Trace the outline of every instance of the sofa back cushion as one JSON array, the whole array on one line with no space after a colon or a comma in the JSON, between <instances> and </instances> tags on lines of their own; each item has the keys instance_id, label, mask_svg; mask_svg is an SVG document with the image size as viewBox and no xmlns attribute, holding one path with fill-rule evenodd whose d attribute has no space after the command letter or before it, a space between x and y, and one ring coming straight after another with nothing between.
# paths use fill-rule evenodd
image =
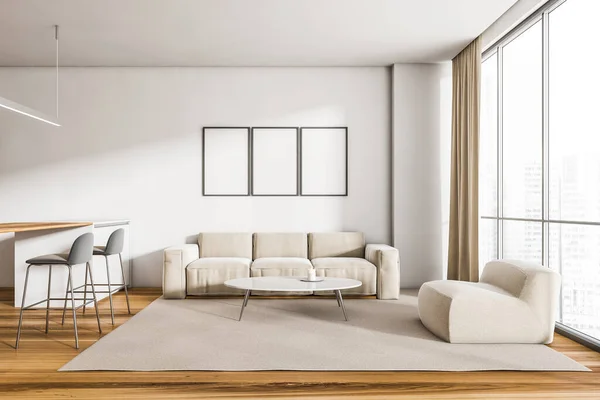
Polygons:
<instances>
[{"instance_id":1,"label":"sofa back cushion","mask_svg":"<svg viewBox=\"0 0 600 400\"><path fill-rule=\"evenodd\" d=\"M252 259L252 233L200 233L198 237L198 242L200 253L200 258L213 257L238 257Z\"/></svg>"},{"instance_id":2,"label":"sofa back cushion","mask_svg":"<svg viewBox=\"0 0 600 400\"><path fill-rule=\"evenodd\" d=\"M548 322L546 328L546 337L552 339L554 331L554 323L560 294L561 276L551 269L535 263L525 261L504 259L491 261L485 265L480 281L501 288L528 304L529 308L538 316L541 323Z\"/></svg>"},{"instance_id":3,"label":"sofa back cushion","mask_svg":"<svg viewBox=\"0 0 600 400\"><path fill-rule=\"evenodd\" d=\"M254 259L270 257L286 257L307 258L308 248L307 237L307 233L254 233Z\"/></svg>"},{"instance_id":4,"label":"sofa back cushion","mask_svg":"<svg viewBox=\"0 0 600 400\"><path fill-rule=\"evenodd\" d=\"M363 233L359 232L320 232L318 233L309 233L309 259L328 257L347 257L364 258L365 254L365 241Z\"/></svg>"},{"instance_id":5,"label":"sofa back cushion","mask_svg":"<svg viewBox=\"0 0 600 400\"><path fill-rule=\"evenodd\" d=\"M485 265L479 281L483 283L487 283L500 288L516 297L520 297L527 279L527 273L518 265L506 260L499 260L489 262Z\"/></svg>"}]
</instances>

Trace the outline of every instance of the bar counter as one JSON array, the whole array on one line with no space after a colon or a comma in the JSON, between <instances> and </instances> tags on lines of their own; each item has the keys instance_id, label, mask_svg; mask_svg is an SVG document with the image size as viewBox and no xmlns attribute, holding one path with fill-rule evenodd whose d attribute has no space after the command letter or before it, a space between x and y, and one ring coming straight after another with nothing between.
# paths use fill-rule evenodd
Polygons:
<instances>
[{"instance_id":1,"label":"bar counter","mask_svg":"<svg viewBox=\"0 0 600 400\"><path fill-rule=\"evenodd\" d=\"M0 223L0 234L14 233L14 307L20 307L21 305L25 274L27 267L26 260L38 256L48 254L64 254L69 252L71 246L76 238L85 233L90 232L94 233L94 244L98 246L104 246L109 235L115 230L121 228L125 229L125 248L122 255L127 285L131 286L131 275L129 257L129 220L110 220L108 221L50 221L14 222ZM30 281L26 303L30 304L46 297L48 273L47 267L32 267L30 274ZM51 292L51 297L64 297L68 275L67 268L55 267L53 273ZM102 257L95 257L92 266L95 279L99 284L105 282L107 266ZM85 266L75 266L73 270L74 279L76 284L83 283ZM108 260L111 276L120 276L120 266L117 258ZM61 308L62 304L55 303L51 307ZM100 298L107 296L103 294Z\"/></svg>"}]
</instances>

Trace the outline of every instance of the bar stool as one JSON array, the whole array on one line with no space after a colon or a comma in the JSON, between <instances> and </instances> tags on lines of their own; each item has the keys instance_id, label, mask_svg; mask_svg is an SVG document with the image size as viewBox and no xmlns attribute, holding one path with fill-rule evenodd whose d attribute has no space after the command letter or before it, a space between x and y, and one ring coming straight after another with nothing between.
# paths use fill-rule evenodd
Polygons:
<instances>
[{"instance_id":1,"label":"bar stool","mask_svg":"<svg viewBox=\"0 0 600 400\"><path fill-rule=\"evenodd\" d=\"M90 264L92 259L93 245L94 238L92 233L85 233L77 238L74 242L68 255L60 254L53 254L45 255L33 258L26 261L28 265L26 273L25 281L15 348L18 349L22 325L23 316L23 312L41 303L46 302L46 318L45 333L48 333L49 312L50 308L50 301L64 300L63 317L66 306L67 300L71 300L74 326L75 344L75 348L79 349L76 310L86 304L86 299L82 305L75 307L75 300L83 300L75 298L73 288L72 268L77 265L86 263L86 281L89 274L93 297L93 299L89 301L94 303L99 332L102 333L99 316L97 301ZM48 285L47 298L27 306L24 306L28 287L29 273L32 266L48 266ZM51 290L52 268L55 266L66 266L68 270L67 292L64 298L51 298Z\"/></svg>"},{"instance_id":2,"label":"bar stool","mask_svg":"<svg viewBox=\"0 0 600 400\"><path fill-rule=\"evenodd\" d=\"M97 291L95 293L108 293L109 297L112 325L114 325L114 314L112 294L121 290L124 289L126 298L128 313L131 314L130 305L128 296L127 285L125 279L121 254L123 250L125 232L123 228L113 231L108 239L106 246L95 246L93 250L93 255L97 255L104 256L105 260L107 275L107 284L102 284L96 283L95 287L107 287L107 290ZM110 255L118 255L121 269L122 283L111 283L110 269L108 259ZM85 285L77 287L75 293L84 293L84 299L87 299L87 279ZM85 314L85 305L82 312ZM63 321L64 319L64 309L63 311ZM83 291L79 290L83 287Z\"/></svg>"}]
</instances>

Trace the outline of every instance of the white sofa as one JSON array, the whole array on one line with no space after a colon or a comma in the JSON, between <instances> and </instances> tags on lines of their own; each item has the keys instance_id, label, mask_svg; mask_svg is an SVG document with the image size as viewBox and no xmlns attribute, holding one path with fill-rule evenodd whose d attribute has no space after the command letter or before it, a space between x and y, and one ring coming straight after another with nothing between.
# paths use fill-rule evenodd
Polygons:
<instances>
[{"instance_id":1,"label":"white sofa","mask_svg":"<svg viewBox=\"0 0 600 400\"><path fill-rule=\"evenodd\" d=\"M307 269L315 269L317 276L352 278L359 280L364 284L360 287L346 291L347 294L376 295L380 299L397 299L399 295L400 276L399 269L399 257L397 249L384 244L365 244L364 234L358 232L334 232L324 233L199 233L198 244L190 244L171 247L164 250L163 289L164 297L168 299L182 299L188 296L220 295L241 294L241 291L225 287L224 281L235 278L253 276L307 276Z\"/></svg>"},{"instance_id":2,"label":"white sofa","mask_svg":"<svg viewBox=\"0 0 600 400\"><path fill-rule=\"evenodd\" d=\"M529 262L510 260L497 260L486 264L479 283L462 282L449 280L428 282L422 285L418 294L418 305L419 315L424 326L441 339L453 343L551 343L554 335L555 316L560 288L560 275L550 269Z\"/></svg>"}]
</instances>

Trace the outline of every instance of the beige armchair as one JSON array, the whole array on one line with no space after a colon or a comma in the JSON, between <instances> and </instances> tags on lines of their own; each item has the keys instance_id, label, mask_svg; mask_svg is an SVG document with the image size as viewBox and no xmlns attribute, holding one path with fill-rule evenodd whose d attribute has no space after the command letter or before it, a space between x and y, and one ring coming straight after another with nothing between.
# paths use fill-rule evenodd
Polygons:
<instances>
[{"instance_id":1,"label":"beige armchair","mask_svg":"<svg viewBox=\"0 0 600 400\"><path fill-rule=\"evenodd\" d=\"M556 311L560 287L560 275L548 268L528 262L512 260L497 260L486 264L479 283L452 281L448 280L427 282L421 286L418 296L419 315L424 326L441 339L453 343L551 343L553 339Z\"/></svg>"}]
</instances>

